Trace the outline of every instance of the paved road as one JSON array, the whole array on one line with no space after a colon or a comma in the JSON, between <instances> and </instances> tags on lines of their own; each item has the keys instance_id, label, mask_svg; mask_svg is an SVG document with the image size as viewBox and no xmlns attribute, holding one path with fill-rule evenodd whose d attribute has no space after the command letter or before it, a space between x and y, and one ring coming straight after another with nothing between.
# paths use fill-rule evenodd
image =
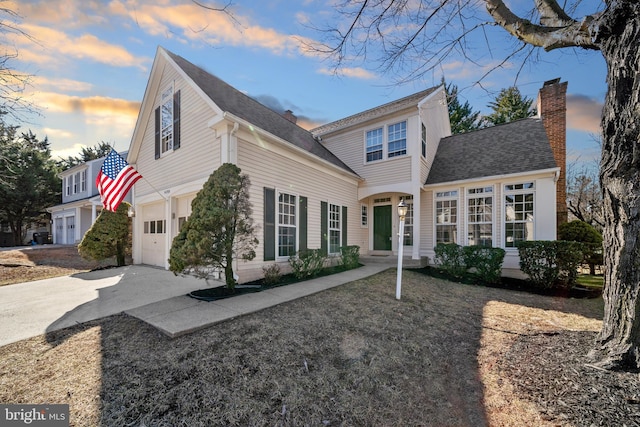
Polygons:
<instances>
[{"instance_id":1,"label":"paved road","mask_svg":"<svg viewBox=\"0 0 640 427\"><path fill-rule=\"evenodd\" d=\"M55 278L0 287L0 346L79 323L118 313L177 296L184 295L193 290L208 287L204 281L193 278L176 277L171 272L146 266L134 265Z\"/></svg>"}]
</instances>

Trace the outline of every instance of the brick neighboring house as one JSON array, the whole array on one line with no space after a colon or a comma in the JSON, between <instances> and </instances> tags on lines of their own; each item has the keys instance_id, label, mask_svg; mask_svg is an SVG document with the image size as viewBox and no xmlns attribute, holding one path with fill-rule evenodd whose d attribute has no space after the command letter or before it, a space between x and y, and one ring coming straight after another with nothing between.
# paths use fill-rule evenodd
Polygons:
<instances>
[{"instance_id":1,"label":"brick neighboring house","mask_svg":"<svg viewBox=\"0 0 640 427\"><path fill-rule=\"evenodd\" d=\"M499 246L507 250L504 267L506 273L518 271L517 240L555 240L558 218L563 218L564 188L560 181L565 168L563 141L554 135L564 134L564 97L567 83L547 82L540 92L540 116L451 137L444 86L434 87L308 131L296 125L293 112L275 112L185 59L160 47L157 51L129 149L128 160L145 178L134 185L133 262L168 268L168 255L172 240L191 213L191 202L213 171L226 161L237 165L251 178L250 199L260 240L254 261L238 263L234 269L242 283L263 276L263 266L278 262L286 270L288 257L304 249L320 248L335 257L343 245L359 245L362 256L393 256L398 252L396 206L402 198L409 206L405 228L405 255L420 264L432 259L437 242Z\"/></svg>"}]
</instances>

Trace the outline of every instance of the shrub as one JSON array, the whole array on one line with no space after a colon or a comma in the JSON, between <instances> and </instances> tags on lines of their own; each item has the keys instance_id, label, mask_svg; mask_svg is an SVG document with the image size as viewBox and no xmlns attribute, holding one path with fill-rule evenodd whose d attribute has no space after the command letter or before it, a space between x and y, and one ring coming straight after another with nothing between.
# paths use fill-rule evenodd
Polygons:
<instances>
[{"instance_id":1,"label":"shrub","mask_svg":"<svg viewBox=\"0 0 640 427\"><path fill-rule=\"evenodd\" d=\"M458 278L464 276L464 275L468 269L465 259L463 247L454 243L450 243L446 244L442 243L438 243L434 249L435 253L434 259L434 263L450 275Z\"/></svg>"},{"instance_id":2,"label":"shrub","mask_svg":"<svg viewBox=\"0 0 640 427\"><path fill-rule=\"evenodd\" d=\"M324 267L326 256L321 249L308 249L310 250L300 251L297 256L291 256L289 259L289 263L292 269L292 271L295 277L300 280L318 275Z\"/></svg>"},{"instance_id":3,"label":"shrub","mask_svg":"<svg viewBox=\"0 0 640 427\"><path fill-rule=\"evenodd\" d=\"M595 265L603 265L602 235L593 226L583 221L575 220L560 225L558 229L558 236L560 240L573 241L582 243L582 250L584 257L582 262L589 265L591 275L595 275Z\"/></svg>"},{"instance_id":4,"label":"shrub","mask_svg":"<svg viewBox=\"0 0 640 427\"><path fill-rule=\"evenodd\" d=\"M281 270L279 264L274 263L267 266L263 266L264 280L264 284L268 286L272 286L279 283L281 279Z\"/></svg>"},{"instance_id":5,"label":"shrub","mask_svg":"<svg viewBox=\"0 0 640 427\"><path fill-rule=\"evenodd\" d=\"M577 269L583 258L579 243L575 242L561 241L528 241L519 243L518 248L520 259L520 267L523 272L529 276L529 281L536 287L542 289L550 289L555 287L562 289L570 289L575 283L577 275Z\"/></svg>"},{"instance_id":6,"label":"shrub","mask_svg":"<svg viewBox=\"0 0 640 427\"><path fill-rule=\"evenodd\" d=\"M340 248L341 258L341 264L344 269L353 269L359 267L359 246L355 245L349 246L344 246Z\"/></svg>"},{"instance_id":7,"label":"shrub","mask_svg":"<svg viewBox=\"0 0 640 427\"><path fill-rule=\"evenodd\" d=\"M482 282L489 283L498 283L501 277L503 260L506 253L504 249L499 248L476 246L466 246L464 250L465 265L469 268L474 268L475 274Z\"/></svg>"}]
</instances>

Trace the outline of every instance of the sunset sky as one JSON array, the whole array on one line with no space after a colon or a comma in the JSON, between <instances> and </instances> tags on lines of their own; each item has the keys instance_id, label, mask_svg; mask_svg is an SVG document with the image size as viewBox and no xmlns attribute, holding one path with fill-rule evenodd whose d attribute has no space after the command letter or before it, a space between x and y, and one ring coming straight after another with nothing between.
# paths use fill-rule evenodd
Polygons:
<instances>
[{"instance_id":1,"label":"sunset sky","mask_svg":"<svg viewBox=\"0 0 640 427\"><path fill-rule=\"evenodd\" d=\"M113 143L118 151L127 151L157 46L162 46L214 74L233 86L276 110L290 109L300 118L299 123L308 128L344 117L439 84L442 77L462 89L461 101L469 101L476 110L489 113L487 105L499 90L516 83L523 95L535 99L544 81L559 77L568 83L568 161L593 162L599 149L592 136L599 133L600 114L606 90L606 67L600 53L569 50L540 54L541 62L523 67L509 63L483 80L482 87L469 87L486 72L488 64L474 64L461 58L450 57L433 72L416 81L400 86L394 84L394 76L382 73L375 64L353 60L336 76L327 60L305 48L305 43L314 43L322 38L322 33L314 28L333 22L338 26L332 5L335 0L265 1L234 0L230 7L233 19L228 14L207 10L188 0L46 0L0 1L0 6L15 11L19 16L16 24L29 38L14 33L4 34L4 44L8 53L17 53L18 57L8 64L16 71L34 76L24 96L40 108L40 115L31 115L20 124L23 130L30 129L40 138L48 136L55 158L78 154L82 146L92 146L104 141ZM585 0L581 10L592 13L601 1ZM202 0L202 4L217 5L213 0ZM504 43L514 42L505 34ZM513 0L520 4L532 1Z\"/></svg>"}]
</instances>

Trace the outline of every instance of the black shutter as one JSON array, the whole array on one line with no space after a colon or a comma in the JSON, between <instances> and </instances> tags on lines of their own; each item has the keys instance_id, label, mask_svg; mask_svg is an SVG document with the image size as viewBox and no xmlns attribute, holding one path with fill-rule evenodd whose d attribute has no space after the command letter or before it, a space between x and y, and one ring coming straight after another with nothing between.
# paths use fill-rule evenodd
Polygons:
<instances>
[{"instance_id":1,"label":"black shutter","mask_svg":"<svg viewBox=\"0 0 640 427\"><path fill-rule=\"evenodd\" d=\"M300 196L299 205L299 251L305 251L308 249L307 224L307 215L308 217L307 209L307 205L308 201L307 197Z\"/></svg>"},{"instance_id":2,"label":"black shutter","mask_svg":"<svg viewBox=\"0 0 640 427\"><path fill-rule=\"evenodd\" d=\"M179 89L178 91L174 93L173 106L173 149L179 149L181 140L180 139L181 130L180 125L180 105L181 99L180 97L181 93Z\"/></svg>"},{"instance_id":3,"label":"black shutter","mask_svg":"<svg viewBox=\"0 0 640 427\"><path fill-rule=\"evenodd\" d=\"M328 206L328 202L321 202L321 246L320 248L323 254L326 255L328 254Z\"/></svg>"},{"instance_id":4,"label":"black shutter","mask_svg":"<svg viewBox=\"0 0 640 427\"><path fill-rule=\"evenodd\" d=\"M161 158L160 157L161 152L160 147L160 107L158 107L155 111L155 159Z\"/></svg>"},{"instance_id":5,"label":"black shutter","mask_svg":"<svg viewBox=\"0 0 640 427\"><path fill-rule=\"evenodd\" d=\"M347 234L347 207L343 205L342 210L342 246L346 246L348 245Z\"/></svg>"},{"instance_id":6,"label":"black shutter","mask_svg":"<svg viewBox=\"0 0 640 427\"><path fill-rule=\"evenodd\" d=\"M275 189L267 188L265 186L264 191L264 261L270 261L275 260L275 240L276 236L275 234L276 230L275 223Z\"/></svg>"}]
</instances>

